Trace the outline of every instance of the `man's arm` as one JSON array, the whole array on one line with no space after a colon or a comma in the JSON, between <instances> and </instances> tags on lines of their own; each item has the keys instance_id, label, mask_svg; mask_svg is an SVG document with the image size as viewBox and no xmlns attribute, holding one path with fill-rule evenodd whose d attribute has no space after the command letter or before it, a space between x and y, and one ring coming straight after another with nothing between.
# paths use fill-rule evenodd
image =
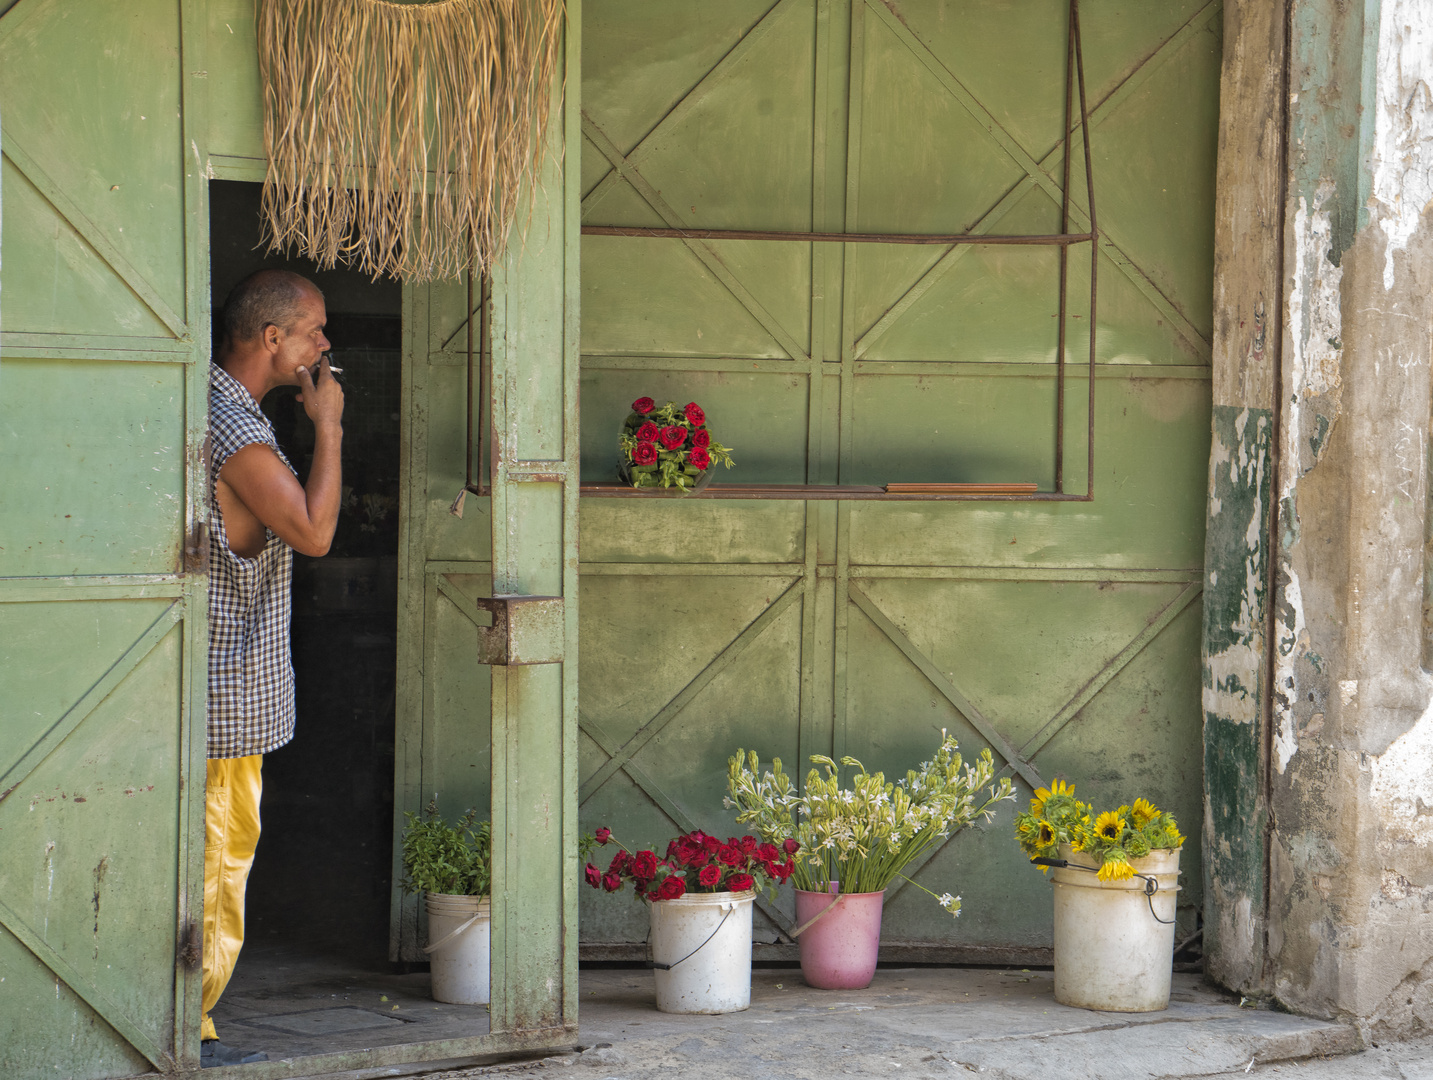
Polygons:
<instances>
[{"instance_id":1,"label":"man's arm","mask_svg":"<svg viewBox=\"0 0 1433 1080\"><path fill-rule=\"evenodd\" d=\"M329 550L336 528L341 500L341 457L343 390L329 371L327 358L321 361L317 386L306 368L298 370L302 391L299 398L315 427L315 448L307 485L301 485L289 469L268 445L250 444L231 455L220 470L220 480L229 487L245 508L293 549L308 556L322 556Z\"/></svg>"}]
</instances>

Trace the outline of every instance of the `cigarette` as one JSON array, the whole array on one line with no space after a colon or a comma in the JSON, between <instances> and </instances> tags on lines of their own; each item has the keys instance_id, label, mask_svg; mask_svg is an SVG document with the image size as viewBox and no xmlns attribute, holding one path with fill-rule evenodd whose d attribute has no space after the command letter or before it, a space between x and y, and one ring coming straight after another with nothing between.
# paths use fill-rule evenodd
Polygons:
<instances>
[{"instance_id":1,"label":"cigarette","mask_svg":"<svg viewBox=\"0 0 1433 1080\"><path fill-rule=\"evenodd\" d=\"M333 374L342 374L345 370L341 367L330 364L329 371Z\"/></svg>"}]
</instances>

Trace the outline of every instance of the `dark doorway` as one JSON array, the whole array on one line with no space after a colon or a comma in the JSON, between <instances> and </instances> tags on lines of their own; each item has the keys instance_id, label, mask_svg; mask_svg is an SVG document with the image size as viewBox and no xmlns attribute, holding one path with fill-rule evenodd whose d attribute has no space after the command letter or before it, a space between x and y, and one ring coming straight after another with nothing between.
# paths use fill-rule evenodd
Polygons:
<instances>
[{"instance_id":1,"label":"dark doorway","mask_svg":"<svg viewBox=\"0 0 1433 1080\"><path fill-rule=\"evenodd\" d=\"M334 364L344 369L343 505L331 551L323 558L294 557L292 647L296 676L297 722L294 740L264 759L263 831L248 890L248 939L281 939L309 949L337 949L364 960L386 960L391 869L400 401L401 285L345 271L320 272L307 260L267 257L259 245L259 184L212 182L211 191L211 278L216 318L231 287L254 269L280 267L304 274L324 291ZM303 479L311 462L313 430L291 388L279 388L262 402L282 448Z\"/></svg>"},{"instance_id":2,"label":"dark doorway","mask_svg":"<svg viewBox=\"0 0 1433 1080\"><path fill-rule=\"evenodd\" d=\"M324 558L293 557L292 654L296 677L297 721L294 740L263 759L262 835L247 890L246 940L233 979L213 1014L222 1041L276 1058L480 1034L488 1030L485 1008L438 1005L429 998L427 964L390 964L388 950L392 862L399 470L400 466L402 285L341 270L319 272L311 262L266 255L260 246L260 184L211 181L211 283L216 332L224 299L234 284L253 270L269 267L293 270L313 280L325 295L328 336L344 389L343 504L332 548ZM304 480L311 461L313 432L293 389L280 388L261 403L284 451Z\"/></svg>"}]
</instances>

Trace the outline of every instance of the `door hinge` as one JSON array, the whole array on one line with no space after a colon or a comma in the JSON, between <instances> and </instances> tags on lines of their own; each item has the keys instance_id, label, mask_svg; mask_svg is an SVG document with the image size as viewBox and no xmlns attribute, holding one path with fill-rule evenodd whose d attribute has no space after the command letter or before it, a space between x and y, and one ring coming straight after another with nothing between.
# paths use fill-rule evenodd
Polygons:
<instances>
[{"instance_id":1,"label":"door hinge","mask_svg":"<svg viewBox=\"0 0 1433 1080\"><path fill-rule=\"evenodd\" d=\"M176 956L178 964L190 969L194 969L200 965L202 960L202 932L199 926L193 920L189 920L182 927Z\"/></svg>"},{"instance_id":2,"label":"door hinge","mask_svg":"<svg viewBox=\"0 0 1433 1080\"><path fill-rule=\"evenodd\" d=\"M184 552L184 573L207 573L208 567L209 546L207 540L207 524L198 521L186 541Z\"/></svg>"}]
</instances>

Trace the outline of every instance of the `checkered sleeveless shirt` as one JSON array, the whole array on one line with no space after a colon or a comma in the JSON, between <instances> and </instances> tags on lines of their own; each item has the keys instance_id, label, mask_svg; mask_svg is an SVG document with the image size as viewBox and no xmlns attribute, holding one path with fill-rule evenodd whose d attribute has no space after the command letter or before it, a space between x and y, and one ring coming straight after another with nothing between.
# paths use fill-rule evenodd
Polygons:
<instances>
[{"instance_id":1,"label":"checkered sleeveless shirt","mask_svg":"<svg viewBox=\"0 0 1433 1080\"><path fill-rule=\"evenodd\" d=\"M292 550L272 530L266 530L266 544L257 557L247 559L230 551L216 491L219 473L229 456L255 442L269 446L293 470L276 443L272 427L247 389L215 363L211 367L209 403L210 445L210 571L207 757L230 758L266 753L291 740L295 721L294 680L290 656L290 593Z\"/></svg>"}]
</instances>

